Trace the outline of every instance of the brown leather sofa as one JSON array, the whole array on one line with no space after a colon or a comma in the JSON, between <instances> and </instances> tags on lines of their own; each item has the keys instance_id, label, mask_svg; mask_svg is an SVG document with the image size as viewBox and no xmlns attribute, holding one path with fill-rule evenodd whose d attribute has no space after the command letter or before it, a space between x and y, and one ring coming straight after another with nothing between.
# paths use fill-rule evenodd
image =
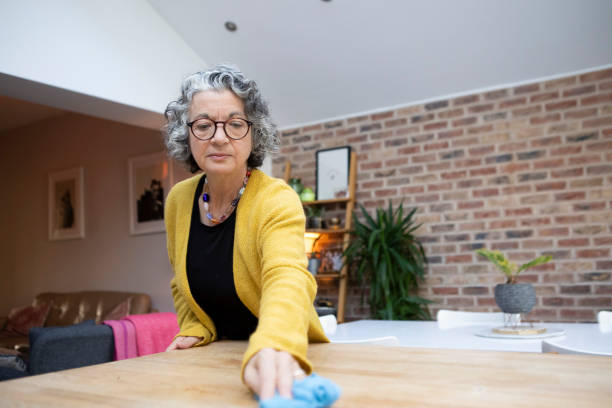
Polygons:
<instances>
[{"instance_id":1,"label":"brown leather sofa","mask_svg":"<svg viewBox=\"0 0 612 408\"><path fill-rule=\"evenodd\" d=\"M47 317L44 327L57 326L68 326L92 319L96 324L101 322L108 313L126 299L131 298L128 314L139 314L151 312L151 300L149 295L141 293L136 293L109 291L83 291L81 292L59 293L42 293L37 295L33 302L33 307L42 303L50 304L51 308ZM3 331L0 334L0 348L19 349L24 350L28 348L29 337ZM5 326L6 318L0 318L0 329Z\"/></svg>"}]
</instances>

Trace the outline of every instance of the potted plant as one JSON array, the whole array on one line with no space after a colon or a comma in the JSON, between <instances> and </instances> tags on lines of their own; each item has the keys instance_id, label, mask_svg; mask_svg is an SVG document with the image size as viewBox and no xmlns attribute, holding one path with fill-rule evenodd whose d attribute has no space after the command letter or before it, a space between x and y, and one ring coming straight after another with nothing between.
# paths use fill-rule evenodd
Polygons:
<instances>
[{"instance_id":1,"label":"potted plant","mask_svg":"<svg viewBox=\"0 0 612 408\"><path fill-rule=\"evenodd\" d=\"M306 206L307 226L308 228L317 229L321 229L325 228L324 223L324 208L320 206Z\"/></svg>"},{"instance_id":2,"label":"potted plant","mask_svg":"<svg viewBox=\"0 0 612 408\"><path fill-rule=\"evenodd\" d=\"M416 208L405 214L402 204L394 211L390 202L388 209L377 208L375 217L370 216L363 206L360 206L364 222L360 222L355 216L354 226L351 231L352 241L343 253L345 264L358 264L356 271L362 290L362 302L365 288L369 282L369 302L372 314L376 318L391 320L405 320L410 319L423 320L431 318L426 305L432 301L417 296L419 282L424 279L424 273L427 262L423 247L413 234L421 225L415 225L414 215Z\"/></svg>"},{"instance_id":3,"label":"potted plant","mask_svg":"<svg viewBox=\"0 0 612 408\"><path fill-rule=\"evenodd\" d=\"M504 313L511 314L528 314L535 305L536 301L535 291L530 283L518 283L518 277L521 272L529 268L549 262L553 257L549 255L541 256L526 263L519 266L515 263L507 259L501 252L496 250L479 249L475 252L491 261L506 277L506 284L497 284L494 291L496 303Z\"/></svg>"},{"instance_id":4,"label":"potted plant","mask_svg":"<svg viewBox=\"0 0 612 408\"><path fill-rule=\"evenodd\" d=\"M304 187L302 184L301 179L299 178L290 178L288 182L289 186L299 195L300 195Z\"/></svg>"}]
</instances>

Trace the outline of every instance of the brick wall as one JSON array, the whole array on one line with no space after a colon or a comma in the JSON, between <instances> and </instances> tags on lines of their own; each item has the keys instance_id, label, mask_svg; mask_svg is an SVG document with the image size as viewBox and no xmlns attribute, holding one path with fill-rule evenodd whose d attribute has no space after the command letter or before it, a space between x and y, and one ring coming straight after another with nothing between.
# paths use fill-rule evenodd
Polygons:
<instances>
[{"instance_id":1,"label":"brick wall","mask_svg":"<svg viewBox=\"0 0 612 408\"><path fill-rule=\"evenodd\" d=\"M418 208L419 220L424 223L418 234L425 247L430 263L421 295L437 302L430 308L434 314L440 308L474 311L497 311L492 288L505 280L490 264L474 254L475 249L483 247L501 250L518 263L550 252L554 261L523 273L520 281L533 283L538 296L537 305L528 317L534 320L557 321L594 321L599 310L612 308L612 68L585 74L405 107L375 114L358 116L283 131L281 152L273 160L273 175L282 177L285 161L291 161L293 177L301 177L305 185L315 185L315 150L349 144L358 154L357 200L370 210L388 204L388 200ZM350 280L346 314L348 320L368 316L369 308L360 306L358 286ZM319 282L321 295L333 297L335 282Z\"/></svg>"}]
</instances>

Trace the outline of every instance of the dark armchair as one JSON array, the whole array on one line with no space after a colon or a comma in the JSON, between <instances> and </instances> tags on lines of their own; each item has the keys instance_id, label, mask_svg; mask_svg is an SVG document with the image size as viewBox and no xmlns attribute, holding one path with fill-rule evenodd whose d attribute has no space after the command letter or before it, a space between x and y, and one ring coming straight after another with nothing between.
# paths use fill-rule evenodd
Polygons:
<instances>
[{"instance_id":1,"label":"dark armchair","mask_svg":"<svg viewBox=\"0 0 612 408\"><path fill-rule=\"evenodd\" d=\"M102 324L95 324L92 319L78 324L67 326L32 328L29 333L30 350L27 367L25 371L23 365L16 364L21 360L18 356L3 356L4 362L0 366L0 380L13 379L29 375L40 374L113 361L114 353L114 339L112 330L109 326Z\"/></svg>"},{"instance_id":2,"label":"dark armchair","mask_svg":"<svg viewBox=\"0 0 612 408\"><path fill-rule=\"evenodd\" d=\"M103 324L96 325L92 319L79 324L69 326L59 327L32 328L29 333L30 351L28 369L29 374L39 374L67 369L80 367L112 361L114 353L114 341L112 329L108 326Z\"/></svg>"}]
</instances>

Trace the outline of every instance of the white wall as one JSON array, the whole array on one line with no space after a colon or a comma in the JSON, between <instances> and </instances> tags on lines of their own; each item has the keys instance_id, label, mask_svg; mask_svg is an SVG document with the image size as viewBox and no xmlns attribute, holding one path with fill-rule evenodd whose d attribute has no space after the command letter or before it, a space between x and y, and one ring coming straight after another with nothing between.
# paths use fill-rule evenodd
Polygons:
<instances>
[{"instance_id":1,"label":"white wall","mask_svg":"<svg viewBox=\"0 0 612 408\"><path fill-rule=\"evenodd\" d=\"M113 115L122 115L125 105L147 112L162 113L168 102L178 96L180 82L183 77L206 66L204 62L151 7L145 0L53 0L0 1L0 14L2 21L0 25L0 58L0 92L14 97L114 120L126 120ZM41 93L48 92L49 88L62 91L43 101L39 99ZM30 86L11 86L10 81L26 80ZM75 102L73 94L91 97L90 101L82 98ZM139 125L155 127L150 124L142 123Z\"/></svg>"},{"instance_id":2,"label":"white wall","mask_svg":"<svg viewBox=\"0 0 612 408\"><path fill-rule=\"evenodd\" d=\"M169 284L172 274L167 257L164 233L133 236L129 234L127 160L131 157L163 151L160 132L75 114L67 114L1 134L0 167L0 226L0 315L6 315L11 307L29 304L37 293L44 291L117 290L144 292L152 295L154 307L162 311L173 311ZM83 166L85 170L85 200L86 238L77 240L49 241L47 235L48 173L77 166Z\"/></svg>"}]
</instances>

